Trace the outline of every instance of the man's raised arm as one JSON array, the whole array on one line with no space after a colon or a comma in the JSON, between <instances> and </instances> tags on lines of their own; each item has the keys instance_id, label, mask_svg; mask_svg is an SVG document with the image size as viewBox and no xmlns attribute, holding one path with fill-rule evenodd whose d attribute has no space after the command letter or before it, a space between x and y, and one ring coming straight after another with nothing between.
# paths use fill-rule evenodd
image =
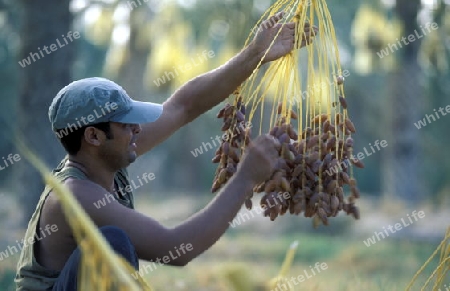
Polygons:
<instances>
[{"instance_id":1,"label":"man's raised arm","mask_svg":"<svg viewBox=\"0 0 450 291\"><path fill-rule=\"evenodd\" d=\"M138 154L141 155L166 139L174 132L225 99L243 82L251 75L268 49L282 24L275 24L283 17L283 13L279 13L262 23L260 28L254 40L243 50L225 64L218 68L195 78L185 84L170 97L163 105L163 112L160 118L154 122L142 125L142 130L138 138ZM281 32L265 57L264 62L269 62L277 59L291 52L294 46L295 23L288 23L283 26ZM311 29L308 23L304 28L305 35L301 47L311 42L312 38L316 33L316 28Z\"/></svg>"}]
</instances>

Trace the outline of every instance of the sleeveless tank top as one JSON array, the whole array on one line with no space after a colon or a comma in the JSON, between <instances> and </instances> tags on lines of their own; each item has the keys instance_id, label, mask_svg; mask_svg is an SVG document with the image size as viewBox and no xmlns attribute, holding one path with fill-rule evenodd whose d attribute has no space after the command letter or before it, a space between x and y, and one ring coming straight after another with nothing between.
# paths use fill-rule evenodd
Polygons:
<instances>
[{"instance_id":1,"label":"sleeveless tank top","mask_svg":"<svg viewBox=\"0 0 450 291\"><path fill-rule=\"evenodd\" d=\"M20 258L17 265L17 271L15 280L16 284L16 291L44 291L52 290L53 286L57 280L60 272L48 269L40 265L35 258L33 244L27 244L21 251ZM36 230L39 226L39 220L43 206L48 195L52 189L47 185L41 195L35 211L30 219L25 236L24 242L36 235ZM88 179L82 171L77 168L66 166L67 157L51 172L62 182L69 178L80 179ZM124 189L131 190L128 174L126 169L121 169L116 174L114 179L115 189ZM134 209L134 201L132 192L127 192L123 190L124 195L119 194L113 195L119 203L129 208Z\"/></svg>"}]
</instances>

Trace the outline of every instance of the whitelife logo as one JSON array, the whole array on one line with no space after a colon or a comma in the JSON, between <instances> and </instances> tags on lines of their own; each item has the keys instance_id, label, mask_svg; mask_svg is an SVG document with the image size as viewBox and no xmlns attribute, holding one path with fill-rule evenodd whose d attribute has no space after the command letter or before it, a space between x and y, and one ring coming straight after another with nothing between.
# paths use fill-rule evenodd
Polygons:
<instances>
[{"instance_id":1,"label":"whitelife logo","mask_svg":"<svg viewBox=\"0 0 450 291\"><path fill-rule=\"evenodd\" d=\"M285 279L278 283L276 288L271 290L272 291L294 290L293 289L293 287L298 285L318 274L322 271L329 269L327 264L323 262L323 263L316 262L314 266L315 267L310 266L310 272L307 271L309 270L304 270L304 274L305 275L301 274L296 277L292 277L289 279Z\"/></svg>"},{"instance_id":2,"label":"whitelife logo","mask_svg":"<svg viewBox=\"0 0 450 291\"><path fill-rule=\"evenodd\" d=\"M137 271L130 275L137 280L139 275L142 277L147 274L157 269L159 267L155 264L157 263L161 266L162 266L169 263L174 260L175 260L188 252L192 251L193 247L191 243L186 244L182 243L179 247L174 247L176 254L172 253L172 249L171 252L170 250L168 255L164 256L162 259L158 257L157 259L156 257L156 263L153 261L149 264L143 265L145 266L138 271Z\"/></svg>"},{"instance_id":3,"label":"whitelife logo","mask_svg":"<svg viewBox=\"0 0 450 291\"><path fill-rule=\"evenodd\" d=\"M301 92L301 94L299 95L294 96L289 102L292 104L300 103L300 99L304 100L318 94L322 94L322 92L326 92L328 90L332 89L337 83L334 79L330 79L327 81L324 80L313 84L314 85L308 85L305 91ZM344 79L348 78L351 74L349 70L343 70L341 75Z\"/></svg>"},{"instance_id":4,"label":"whitelife logo","mask_svg":"<svg viewBox=\"0 0 450 291\"><path fill-rule=\"evenodd\" d=\"M34 52L30 52L29 56L21 61L18 62L21 67L24 68L34 62L50 54L74 41L76 39L80 38L80 34L77 30L72 33L72 31L69 31L66 36L62 35L63 40L64 44L58 39L56 39L56 41L57 45L53 43L49 46L44 46L42 50L38 46L38 53ZM43 50L45 51L46 55L44 55ZM69 38L70 42L66 39Z\"/></svg>"},{"instance_id":5,"label":"whitelife logo","mask_svg":"<svg viewBox=\"0 0 450 291\"><path fill-rule=\"evenodd\" d=\"M202 146L196 148L192 151L190 151L193 156L197 157L202 154L208 152L208 150L211 150L220 146L222 141L228 141L229 139L229 133L224 133L221 138L218 134L214 139L214 137L210 137L211 140L213 144L212 146L210 142L202 142ZM251 128L253 124L249 121L245 123L244 128ZM233 136L238 135L242 132L241 131L238 126L236 129L236 133L233 133ZM217 141L217 145L216 143L215 141Z\"/></svg>"},{"instance_id":6,"label":"whitelife logo","mask_svg":"<svg viewBox=\"0 0 450 291\"><path fill-rule=\"evenodd\" d=\"M241 212L234 218L232 222L229 222L229 225L233 228L239 226L252 218L253 218L258 215L261 215L261 213L265 212L266 209L269 209L280 204L289 199L290 199L291 196L289 192L279 192L273 202L274 204L271 203L269 199L267 202L267 206L265 203L261 206L256 206L251 210L246 210L245 212Z\"/></svg>"},{"instance_id":7,"label":"whitelife logo","mask_svg":"<svg viewBox=\"0 0 450 291\"><path fill-rule=\"evenodd\" d=\"M425 127L429 124L436 121L436 118L440 120L440 116L436 109L434 109L434 116L433 114L427 115L429 114L425 114L425 118L424 118L416 123L414 123L417 129L422 129L420 128ZM450 114L450 105L447 105L445 108L445 113L443 107L440 107L438 110L442 116L446 116L449 112ZM428 124L427 122L428 120Z\"/></svg>"},{"instance_id":8,"label":"whitelife logo","mask_svg":"<svg viewBox=\"0 0 450 291\"><path fill-rule=\"evenodd\" d=\"M390 225L386 228L387 227L383 227L383 232L374 232L374 236L370 237L366 240L363 241L366 246L369 247L372 245L376 244L378 242L382 239L384 239L390 235L388 234L393 234L412 224L425 217L425 215L424 211L419 211L418 213L415 209L411 214L411 216L415 219L413 220L408 213L407 216L409 223L403 218L401 218L401 223L395 223L394 226Z\"/></svg>"},{"instance_id":9,"label":"whitelife logo","mask_svg":"<svg viewBox=\"0 0 450 291\"><path fill-rule=\"evenodd\" d=\"M406 46L415 41L422 38L432 31L430 30L436 30L439 28L437 23L435 22L431 23L429 22L425 25L425 29L422 25L420 26L422 34L421 34L416 30L414 30L414 34L407 35L409 36L407 37L403 36L400 41L397 37L397 43L392 44L388 44L388 46L380 51L381 52L377 52L378 57L381 59L387 56L391 53L393 53L397 51L401 48L403 48L403 45Z\"/></svg>"},{"instance_id":10,"label":"whitelife logo","mask_svg":"<svg viewBox=\"0 0 450 291\"><path fill-rule=\"evenodd\" d=\"M356 155L353 155L349 158L354 162L362 160L367 157L372 155L381 150L381 148L384 148L388 146L388 144L386 140L381 140L383 141L376 140L373 147L371 143L369 143L370 150L372 151L368 151L366 147L363 148L364 152L360 152ZM344 169L350 166L350 161L347 159L342 162L334 167L325 171L327 175L332 176L338 173ZM374 145L377 150L377 152L374 148Z\"/></svg>"},{"instance_id":11,"label":"whitelife logo","mask_svg":"<svg viewBox=\"0 0 450 291\"><path fill-rule=\"evenodd\" d=\"M21 251L22 249L28 245L31 245L35 243L33 242L39 241L43 239L47 236L49 236L53 233L57 232L58 228L56 224L51 225L47 224L43 230L41 227L39 231L37 230L34 236L28 238L27 240L23 239L20 242L16 240L17 246L8 246L8 247L5 251L1 252L0 253L0 261L2 261L7 258L11 255L12 256L17 253Z\"/></svg>"},{"instance_id":12,"label":"whitelife logo","mask_svg":"<svg viewBox=\"0 0 450 291\"><path fill-rule=\"evenodd\" d=\"M155 179L155 177L154 173L143 173L141 177L137 176L137 180L138 178L139 184L135 184L135 180L131 180L130 183L132 185L128 185L124 188L121 187L114 192L114 193L118 194L120 192L123 197L126 193L128 193L136 190L139 188L144 185L143 180L145 181L145 184ZM112 202L117 200L112 194L108 192L109 193L105 193L104 198L99 200L96 202L94 202L94 206L98 209L99 209L103 207ZM125 189L125 194L124 192Z\"/></svg>"},{"instance_id":13,"label":"whitelife logo","mask_svg":"<svg viewBox=\"0 0 450 291\"><path fill-rule=\"evenodd\" d=\"M3 170L12 165L16 162L18 162L21 160L21 156L18 154L14 154L14 155L10 153L6 159L4 158L6 157L2 157L3 163L0 163L0 171Z\"/></svg>"},{"instance_id":14,"label":"whitelife logo","mask_svg":"<svg viewBox=\"0 0 450 291\"><path fill-rule=\"evenodd\" d=\"M198 66L208 60L208 58L212 58L216 56L215 55L214 51L208 51L204 50L201 55L197 54L197 58L191 58L188 62L183 65L174 66L172 71L166 71L164 75L160 77L153 81L156 86L158 87L165 84L166 82L170 82L174 78L179 76L180 72L183 73L190 70L194 67Z\"/></svg>"},{"instance_id":15,"label":"whitelife logo","mask_svg":"<svg viewBox=\"0 0 450 291\"><path fill-rule=\"evenodd\" d=\"M117 109L118 107L117 103L108 101L105 105L104 108L101 106L99 106L99 112L95 108L93 112L86 117L84 116L80 117L80 121L77 117L76 119L76 123L67 123L66 127L56 132L57 137L60 139L69 134L69 130L71 133L87 125Z\"/></svg>"}]
</instances>

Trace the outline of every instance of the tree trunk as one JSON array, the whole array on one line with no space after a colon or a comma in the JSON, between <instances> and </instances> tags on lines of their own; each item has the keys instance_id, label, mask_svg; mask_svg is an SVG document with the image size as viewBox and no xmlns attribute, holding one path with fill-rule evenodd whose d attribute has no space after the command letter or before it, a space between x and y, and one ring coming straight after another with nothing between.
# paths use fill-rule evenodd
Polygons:
<instances>
[{"instance_id":1,"label":"tree trunk","mask_svg":"<svg viewBox=\"0 0 450 291\"><path fill-rule=\"evenodd\" d=\"M144 83L144 76L146 69L148 56L151 52L150 42L143 38L142 34L144 33L142 29L145 25L152 17L150 9L133 9L130 13L130 38L126 50L126 56L119 69L118 76L118 81L120 85L124 87L130 97L134 99L143 100L147 98Z\"/></svg>"},{"instance_id":2,"label":"tree trunk","mask_svg":"<svg viewBox=\"0 0 450 291\"><path fill-rule=\"evenodd\" d=\"M388 97L386 111L386 131L388 144L383 163L383 189L386 198L398 198L413 206L419 202L423 192L420 190L423 186L419 174L419 131L414 127L414 123L418 120L423 96L420 81L422 75L417 58L420 41L418 40L394 52L399 65L388 75ZM420 32L416 19L420 8L420 0L397 0L395 11L405 27L402 36L406 37L416 30Z\"/></svg>"},{"instance_id":3,"label":"tree trunk","mask_svg":"<svg viewBox=\"0 0 450 291\"><path fill-rule=\"evenodd\" d=\"M37 1L27 0L20 0L22 25L20 33L21 43L19 55L19 61L30 57L31 64L21 68L21 84L18 110L19 114L18 123L18 132L23 135L25 143L51 168L55 167L63 155L63 151L51 129L48 117L48 108L57 92L71 81L71 73L76 43L76 39L72 37L72 41L66 37L68 32L71 31L72 16L69 10L70 0ZM40 194L43 189L42 179L34 169L25 160L18 164L16 178L20 199L24 204L25 219L27 220L34 210ZM58 49L54 51L49 48L53 43ZM30 53L34 55L35 61L32 61ZM48 47L46 53L44 46Z\"/></svg>"}]
</instances>

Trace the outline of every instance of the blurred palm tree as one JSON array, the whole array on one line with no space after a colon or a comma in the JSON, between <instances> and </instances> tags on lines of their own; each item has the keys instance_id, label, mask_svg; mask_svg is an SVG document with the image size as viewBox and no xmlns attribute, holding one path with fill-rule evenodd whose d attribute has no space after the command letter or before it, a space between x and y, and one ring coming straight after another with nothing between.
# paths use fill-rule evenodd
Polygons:
<instances>
[{"instance_id":1,"label":"blurred palm tree","mask_svg":"<svg viewBox=\"0 0 450 291\"><path fill-rule=\"evenodd\" d=\"M48 120L48 108L53 98L60 89L72 81L72 69L76 47L76 39L73 43L65 44L63 37L70 31L74 32L72 25L72 15L69 10L70 0L30 1L22 0L17 2L21 12L22 26L20 32L20 50L18 58L20 60L30 57L31 52L36 55L39 53L38 48L44 49L44 45L56 44L58 39L63 46L50 54L39 57L35 57L35 61L20 70L20 89L18 107L19 116L17 125L17 130L23 134L25 141L47 164L56 166L63 155L62 147L57 142ZM43 188L43 184L37 172L25 160L17 165L16 182L20 199L24 204L26 222L33 211Z\"/></svg>"},{"instance_id":2,"label":"blurred palm tree","mask_svg":"<svg viewBox=\"0 0 450 291\"><path fill-rule=\"evenodd\" d=\"M423 104L423 97L424 91L421 82L423 75L418 62L418 54L421 42L417 40L395 52L397 61L397 65L388 73L388 77L386 108L386 125L389 145L386 149L382 168L384 193L390 198L397 197L411 205L416 205L424 197L422 176L419 170L421 158L419 144L419 131L413 126L420 116L420 109ZM403 29L402 36L406 37L416 31L420 31L417 20L421 7L421 0L397 0L394 9L395 14L401 23Z\"/></svg>"},{"instance_id":3,"label":"blurred palm tree","mask_svg":"<svg viewBox=\"0 0 450 291\"><path fill-rule=\"evenodd\" d=\"M424 12L421 0L397 0L388 8L382 6L380 1L367 1L362 3L354 22L353 33L356 46L355 60L359 73L368 74L380 69L384 71L382 77L385 87L373 93L380 101L382 117L377 126L382 129L382 138L388 140L388 146L382 153L382 191L387 199L397 198L411 205L415 205L424 198L425 180L426 172L423 168L420 137L424 135L413 125L420 119L421 110L431 98L425 98L425 84L426 68L420 66L419 59L419 51L436 36L432 34L424 36L419 16ZM414 35L415 41L404 42L410 35Z\"/></svg>"}]
</instances>

